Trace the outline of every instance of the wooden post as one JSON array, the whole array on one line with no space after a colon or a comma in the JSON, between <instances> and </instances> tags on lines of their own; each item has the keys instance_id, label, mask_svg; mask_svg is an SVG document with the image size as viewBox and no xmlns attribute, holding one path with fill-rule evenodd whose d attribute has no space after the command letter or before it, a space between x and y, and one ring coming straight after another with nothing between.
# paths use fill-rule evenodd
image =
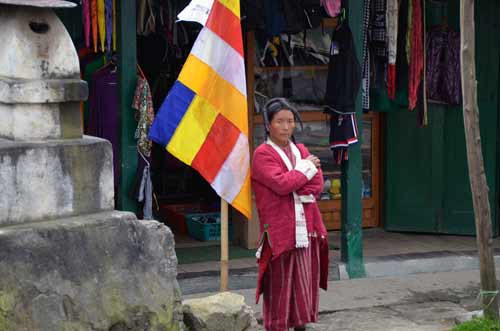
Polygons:
<instances>
[{"instance_id":1,"label":"wooden post","mask_svg":"<svg viewBox=\"0 0 500 331\"><path fill-rule=\"evenodd\" d=\"M477 91L475 52L475 22L474 18L475 0L461 0L460 14L461 46L461 74L463 98L463 111L469 176L472 194L476 228L476 237L479 256L481 285L481 296L484 314L486 318L498 319L498 300L494 259L492 249L491 215L489 201L489 190L486 179L481 145Z\"/></svg>"},{"instance_id":2,"label":"wooden post","mask_svg":"<svg viewBox=\"0 0 500 331\"><path fill-rule=\"evenodd\" d=\"M221 292L224 292L228 290L228 203L223 199L221 199L221 259L220 266L221 266L220 289Z\"/></svg>"}]
</instances>

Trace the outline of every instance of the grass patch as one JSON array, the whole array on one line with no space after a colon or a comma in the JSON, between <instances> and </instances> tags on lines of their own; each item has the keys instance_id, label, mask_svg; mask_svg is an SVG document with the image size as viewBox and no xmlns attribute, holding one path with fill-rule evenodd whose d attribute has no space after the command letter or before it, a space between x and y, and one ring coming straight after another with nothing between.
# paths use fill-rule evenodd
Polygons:
<instances>
[{"instance_id":1,"label":"grass patch","mask_svg":"<svg viewBox=\"0 0 500 331\"><path fill-rule=\"evenodd\" d=\"M452 331L500 331L500 321L496 321L488 319L482 318L475 318L470 321L466 322L455 327Z\"/></svg>"}]
</instances>

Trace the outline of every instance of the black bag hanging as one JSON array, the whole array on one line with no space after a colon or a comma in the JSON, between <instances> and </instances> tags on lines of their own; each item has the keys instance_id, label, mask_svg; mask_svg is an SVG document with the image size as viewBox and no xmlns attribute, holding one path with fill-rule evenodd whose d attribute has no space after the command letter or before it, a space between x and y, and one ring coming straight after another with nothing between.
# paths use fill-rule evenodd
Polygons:
<instances>
[{"instance_id":1,"label":"black bag hanging","mask_svg":"<svg viewBox=\"0 0 500 331\"><path fill-rule=\"evenodd\" d=\"M312 29L317 27L321 25L322 19L326 16L320 0L302 0L301 5L303 13L304 28L308 29Z\"/></svg>"}]
</instances>

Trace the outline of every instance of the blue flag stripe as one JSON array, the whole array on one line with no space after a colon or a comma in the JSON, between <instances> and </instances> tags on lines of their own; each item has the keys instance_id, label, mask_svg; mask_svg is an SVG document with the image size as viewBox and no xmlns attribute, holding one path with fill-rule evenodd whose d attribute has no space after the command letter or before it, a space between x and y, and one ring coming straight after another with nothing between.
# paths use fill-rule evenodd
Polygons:
<instances>
[{"instance_id":1,"label":"blue flag stripe","mask_svg":"<svg viewBox=\"0 0 500 331\"><path fill-rule=\"evenodd\" d=\"M187 111L195 96L195 92L190 89L180 82L176 81L162 105L150 129L149 138L165 147L167 146L176 130L181 120Z\"/></svg>"}]
</instances>

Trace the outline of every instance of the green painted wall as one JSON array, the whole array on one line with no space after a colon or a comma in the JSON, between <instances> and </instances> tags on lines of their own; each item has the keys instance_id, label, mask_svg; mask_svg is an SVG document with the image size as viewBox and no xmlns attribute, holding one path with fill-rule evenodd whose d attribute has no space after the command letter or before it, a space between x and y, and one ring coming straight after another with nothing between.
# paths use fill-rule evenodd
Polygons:
<instances>
[{"instance_id":1,"label":"green painted wall","mask_svg":"<svg viewBox=\"0 0 500 331\"><path fill-rule=\"evenodd\" d=\"M468 175L462 108L432 105L429 109L429 127L419 129L416 124L416 114L395 107L386 115L385 136L385 184L384 205L385 214L383 218L386 230L464 234L473 234L475 229L471 195ZM494 0L476 2L476 62L478 81L478 96L482 144L486 172L490 193L494 233L498 236L498 193L499 189L498 164L499 150L497 146L499 98L499 68L500 56L498 30L496 14L500 13L500 4ZM450 25L455 27L458 22L458 2L450 4Z\"/></svg>"}]
</instances>

